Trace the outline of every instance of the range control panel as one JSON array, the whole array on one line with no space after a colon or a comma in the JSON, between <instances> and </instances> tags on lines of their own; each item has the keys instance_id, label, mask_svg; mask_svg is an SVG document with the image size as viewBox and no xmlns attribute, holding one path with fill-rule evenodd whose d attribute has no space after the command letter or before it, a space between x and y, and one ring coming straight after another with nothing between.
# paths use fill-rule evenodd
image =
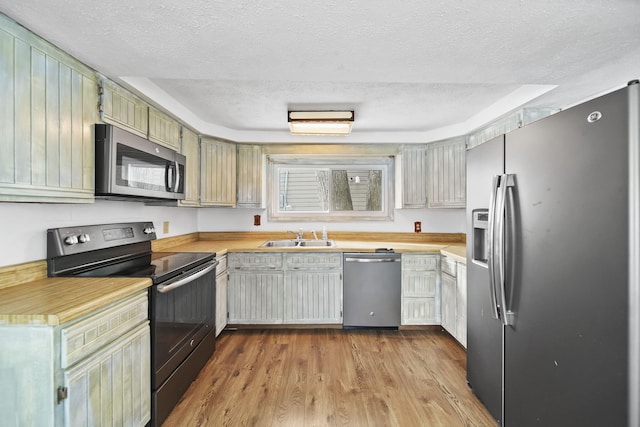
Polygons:
<instances>
[{"instance_id":1,"label":"range control panel","mask_svg":"<svg viewBox=\"0 0 640 427\"><path fill-rule=\"evenodd\" d=\"M47 230L47 258L74 254L128 244L148 241L156 239L156 235L154 226L152 222L137 222L133 223L119 223L57 228Z\"/></svg>"}]
</instances>

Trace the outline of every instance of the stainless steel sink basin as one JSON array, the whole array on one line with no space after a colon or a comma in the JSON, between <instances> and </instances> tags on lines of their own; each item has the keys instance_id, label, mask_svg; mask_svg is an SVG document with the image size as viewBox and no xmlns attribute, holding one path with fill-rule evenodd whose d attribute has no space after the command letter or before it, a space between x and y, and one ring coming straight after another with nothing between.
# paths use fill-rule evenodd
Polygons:
<instances>
[{"instance_id":1,"label":"stainless steel sink basin","mask_svg":"<svg viewBox=\"0 0 640 427\"><path fill-rule=\"evenodd\" d=\"M335 245L334 241L332 240L302 240L304 241L300 241L298 246L305 247L331 247Z\"/></svg>"},{"instance_id":2,"label":"stainless steel sink basin","mask_svg":"<svg viewBox=\"0 0 640 427\"><path fill-rule=\"evenodd\" d=\"M294 240L269 240L271 241L267 241L260 246L262 247L294 247L297 245L298 241Z\"/></svg>"},{"instance_id":3,"label":"stainless steel sink basin","mask_svg":"<svg viewBox=\"0 0 640 427\"><path fill-rule=\"evenodd\" d=\"M298 247L303 248L307 247L310 248L327 247L331 247L335 246L335 242L332 240L270 240L263 243L260 247L271 247L275 248L280 247Z\"/></svg>"}]
</instances>

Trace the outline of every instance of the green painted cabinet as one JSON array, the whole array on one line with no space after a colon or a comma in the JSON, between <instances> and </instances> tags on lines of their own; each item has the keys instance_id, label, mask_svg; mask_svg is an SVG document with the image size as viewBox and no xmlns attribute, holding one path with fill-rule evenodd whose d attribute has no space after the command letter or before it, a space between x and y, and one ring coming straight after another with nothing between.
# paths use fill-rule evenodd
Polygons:
<instances>
[{"instance_id":1,"label":"green painted cabinet","mask_svg":"<svg viewBox=\"0 0 640 427\"><path fill-rule=\"evenodd\" d=\"M201 206L236 206L236 144L229 142L217 140L209 137L201 137L201 154L200 158L201 164L200 171L201 177L200 200Z\"/></svg>"},{"instance_id":2,"label":"green painted cabinet","mask_svg":"<svg viewBox=\"0 0 640 427\"><path fill-rule=\"evenodd\" d=\"M100 99L99 110L101 118L104 122L112 124L138 135L144 138L148 138L149 112L149 108L147 103L140 98L111 81L107 79L102 79L100 85Z\"/></svg>"},{"instance_id":3,"label":"green painted cabinet","mask_svg":"<svg viewBox=\"0 0 640 427\"><path fill-rule=\"evenodd\" d=\"M200 202L200 148L199 135L187 128L183 127L182 131L181 148L180 152L186 156L186 164L185 189L185 199L179 202L179 206L199 206Z\"/></svg>"},{"instance_id":4,"label":"green painted cabinet","mask_svg":"<svg viewBox=\"0 0 640 427\"><path fill-rule=\"evenodd\" d=\"M146 289L68 323L57 326L37 325L0 325L0 370L3 385L0 389L0 412L3 426L66 426L111 425L144 426L150 421L151 383L151 369L150 330L148 320L148 299Z\"/></svg>"},{"instance_id":5,"label":"green painted cabinet","mask_svg":"<svg viewBox=\"0 0 640 427\"><path fill-rule=\"evenodd\" d=\"M180 152L180 123L172 118L153 107L149 107L148 116L149 121L148 128L148 139L151 141L175 150Z\"/></svg>"},{"instance_id":6,"label":"green painted cabinet","mask_svg":"<svg viewBox=\"0 0 640 427\"><path fill-rule=\"evenodd\" d=\"M237 144L237 207L262 208L263 204L262 194L263 170L262 147L259 145Z\"/></svg>"},{"instance_id":7,"label":"green painted cabinet","mask_svg":"<svg viewBox=\"0 0 640 427\"><path fill-rule=\"evenodd\" d=\"M97 85L95 72L4 16L0 15L0 111L0 201L29 202L92 202L94 195L94 136L93 125L96 121Z\"/></svg>"}]
</instances>

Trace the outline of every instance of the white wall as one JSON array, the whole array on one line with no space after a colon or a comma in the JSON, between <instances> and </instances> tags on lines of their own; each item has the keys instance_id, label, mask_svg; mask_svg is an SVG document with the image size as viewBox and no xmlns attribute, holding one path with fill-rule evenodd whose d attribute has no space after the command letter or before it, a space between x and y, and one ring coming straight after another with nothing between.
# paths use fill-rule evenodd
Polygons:
<instances>
[{"instance_id":1,"label":"white wall","mask_svg":"<svg viewBox=\"0 0 640 427\"><path fill-rule=\"evenodd\" d=\"M32 261L46 259L46 229L51 228L128 221L152 221L156 227L158 238L180 235L197 231L268 231L291 230L296 231L300 228L306 231L316 230L319 236L324 224L331 238L331 231L369 231L392 232L413 232L413 221L422 221L422 232L455 233L465 233L465 209L410 209L396 210L392 221L330 222L323 223L293 222L268 222L265 209L201 208L186 208L147 206L140 202L126 202L98 200L93 204L0 203L0 267ZM253 218L256 214L261 215L261 226L253 226ZM169 233L163 233L163 225L165 221L169 221Z\"/></svg>"},{"instance_id":2,"label":"white wall","mask_svg":"<svg viewBox=\"0 0 640 427\"><path fill-rule=\"evenodd\" d=\"M390 232L414 232L414 221L422 221L422 232L441 233L464 233L466 225L465 209L395 209L393 221L328 222L269 222L267 218L267 211L263 209L243 209L213 208L213 209L198 209L198 231L274 231L289 230L296 231L300 228L306 231L315 230L318 234L325 225L330 236L330 231L367 231ZM261 215L261 226L253 226L254 215Z\"/></svg>"},{"instance_id":3,"label":"white wall","mask_svg":"<svg viewBox=\"0 0 640 427\"><path fill-rule=\"evenodd\" d=\"M128 221L152 221L156 227L158 238L184 234L197 231L197 209L187 208L147 206L140 202L125 202L98 200L93 204L56 204L24 203L0 203L0 266L12 265L46 258L46 229L51 228ZM169 233L163 234L163 221L169 221Z\"/></svg>"}]
</instances>

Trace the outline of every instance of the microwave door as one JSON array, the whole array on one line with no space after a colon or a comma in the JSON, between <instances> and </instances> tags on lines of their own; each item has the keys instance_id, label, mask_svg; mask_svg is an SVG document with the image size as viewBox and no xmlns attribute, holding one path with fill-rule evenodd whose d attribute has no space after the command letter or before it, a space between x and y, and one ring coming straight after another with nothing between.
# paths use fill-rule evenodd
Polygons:
<instances>
[{"instance_id":1,"label":"microwave door","mask_svg":"<svg viewBox=\"0 0 640 427\"><path fill-rule=\"evenodd\" d=\"M123 191L126 194L141 196L162 197L167 198L173 179L171 162L163 158L125 145L117 144L116 171L115 184L119 191Z\"/></svg>"}]
</instances>

